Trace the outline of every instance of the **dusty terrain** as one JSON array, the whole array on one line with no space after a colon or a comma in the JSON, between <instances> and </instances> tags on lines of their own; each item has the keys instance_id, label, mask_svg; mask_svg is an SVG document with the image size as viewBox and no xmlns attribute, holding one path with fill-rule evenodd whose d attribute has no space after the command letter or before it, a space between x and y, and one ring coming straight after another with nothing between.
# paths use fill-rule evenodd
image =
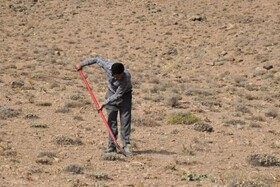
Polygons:
<instances>
[{"instance_id":1,"label":"dusty terrain","mask_svg":"<svg viewBox=\"0 0 280 187\"><path fill-rule=\"evenodd\" d=\"M280 115L280 71L280 0L274 0L93 0L1 0L0 5L0 102L0 187L16 186L53 187L96 186L219 186L277 186L280 179L280 131L279 127ZM72 66L78 62L97 54L107 58L123 62L132 73L134 89L133 94L133 122L132 145L135 157L124 157L120 154L104 157L101 152L107 145L107 131L93 104L82 80ZM106 88L106 81L102 71L95 65L83 69L98 100L102 103ZM179 114L189 114L198 121L196 123L175 121Z\"/></svg>"}]
</instances>

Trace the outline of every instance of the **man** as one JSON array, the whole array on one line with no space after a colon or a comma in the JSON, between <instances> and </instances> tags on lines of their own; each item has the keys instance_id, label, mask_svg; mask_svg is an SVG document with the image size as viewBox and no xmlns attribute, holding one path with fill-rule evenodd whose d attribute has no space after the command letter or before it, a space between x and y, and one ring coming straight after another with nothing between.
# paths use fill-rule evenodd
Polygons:
<instances>
[{"instance_id":1,"label":"man","mask_svg":"<svg viewBox=\"0 0 280 187\"><path fill-rule=\"evenodd\" d=\"M117 121L118 113L120 113L120 124L121 122L120 131L121 141L126 155L131 157L132 153L130 147L131 120L132 98L132 91L131 76L127 69L125 69L123 63L115 63L109 60L104 59L100 57L96 56L96 57L91 58L80 63L76 64L76 68L79 72L84 66L86 66L94 64L98 64L104 70L108 80L108 90L105 99L105 103L101 104L98 110L102 110L105 107L107 111L108 119L107 117L108 123L116 139L118 135L118 126ZM103 152L107 153L116 152L116 147L110 135L109 134L109 139L108 148Z\"/></svg>"}]
</instances>

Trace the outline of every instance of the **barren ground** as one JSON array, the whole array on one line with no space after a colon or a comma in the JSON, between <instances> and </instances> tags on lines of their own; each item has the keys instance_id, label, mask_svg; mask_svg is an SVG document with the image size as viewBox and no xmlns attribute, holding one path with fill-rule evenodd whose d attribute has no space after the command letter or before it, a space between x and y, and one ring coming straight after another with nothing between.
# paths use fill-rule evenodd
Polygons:
<instances>
[{"instance_id":1,"label":"barren ground","mask_svg":"<svg viewBox=\"0 0 280 187\"><path fill-rule=\"evenodd\" d=\"M280 178L280 131L279 127L280 115L279 111L280 101L280 52L279 48L280 34L280 0L93 0L1 0L0 5L0 103L0 187L43 186L65 187L88 186L100 187L111 186L245 186L278 186ZM72 66L77 63L93 55L98 55L124 63L133 75L133 120L132 145L135 157L124 157L120 154L104 157L101 152L107 145L107 131L95 108L82 80ZM93 91L101 103L106 91L106 81L102 71L95 65L83 69ZM195 123L180 123L170 115L188 114L199 121Z\"/></svg>"}]
</instances>

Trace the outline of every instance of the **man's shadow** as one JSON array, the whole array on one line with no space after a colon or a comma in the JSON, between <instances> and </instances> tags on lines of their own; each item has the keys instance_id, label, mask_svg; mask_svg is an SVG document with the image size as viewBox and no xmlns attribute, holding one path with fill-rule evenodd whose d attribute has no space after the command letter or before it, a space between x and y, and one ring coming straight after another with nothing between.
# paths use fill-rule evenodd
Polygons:
<instances>
[{"instance_id":1,"label":"man's shadow","mask_svg":"<svg viewBox=\"0 0 280 187\"><path fill-rule=\"evenodd\" d=\"M171 152L164 150L154 150L148 149L150 150L144 150L134 151L132 152L136 155L147 154L153 154L168 155L172 155L176 154L175 152Z\"/></svg>"}]
</instances>

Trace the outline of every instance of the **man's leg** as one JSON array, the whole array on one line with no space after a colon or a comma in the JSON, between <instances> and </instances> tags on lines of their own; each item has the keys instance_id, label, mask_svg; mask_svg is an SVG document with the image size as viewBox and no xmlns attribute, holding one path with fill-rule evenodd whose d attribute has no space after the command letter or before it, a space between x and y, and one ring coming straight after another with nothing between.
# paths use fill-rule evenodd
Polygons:
<instances>
[{"instance_id":1,"label":"man's leg","mask_svg":"<svg viewBox=\"0 0 280 187\"><path fill-rule=\"evenodd\" d=\"M131 126L131 110L132 108L131 93L128 93L128 95L125 95L123 99L123 101L120 107L119 108L120 112L120 116L121 128L120 126L121 134L121 138L122 144L125 148L127 145L128 144L130 144L130 140Z\"/></svg>"},{"instance_id":2,"label":"man's leg","mask_svg":"<svg viewBox=\"0 0 280 187\"><path fill-rule=\"evenodd\" d=\"M118 109L117 111L116 107L112 106L106 106L106 108L108 116L108 124L111 129L113 134L116 139L117 139L118 133L118 127L117 123ZM116 147L113 140L110 135L109 133L108 140L109 140L108 143L108 148L113 148L115 151Z\"/></svg>"}]
</instances>

